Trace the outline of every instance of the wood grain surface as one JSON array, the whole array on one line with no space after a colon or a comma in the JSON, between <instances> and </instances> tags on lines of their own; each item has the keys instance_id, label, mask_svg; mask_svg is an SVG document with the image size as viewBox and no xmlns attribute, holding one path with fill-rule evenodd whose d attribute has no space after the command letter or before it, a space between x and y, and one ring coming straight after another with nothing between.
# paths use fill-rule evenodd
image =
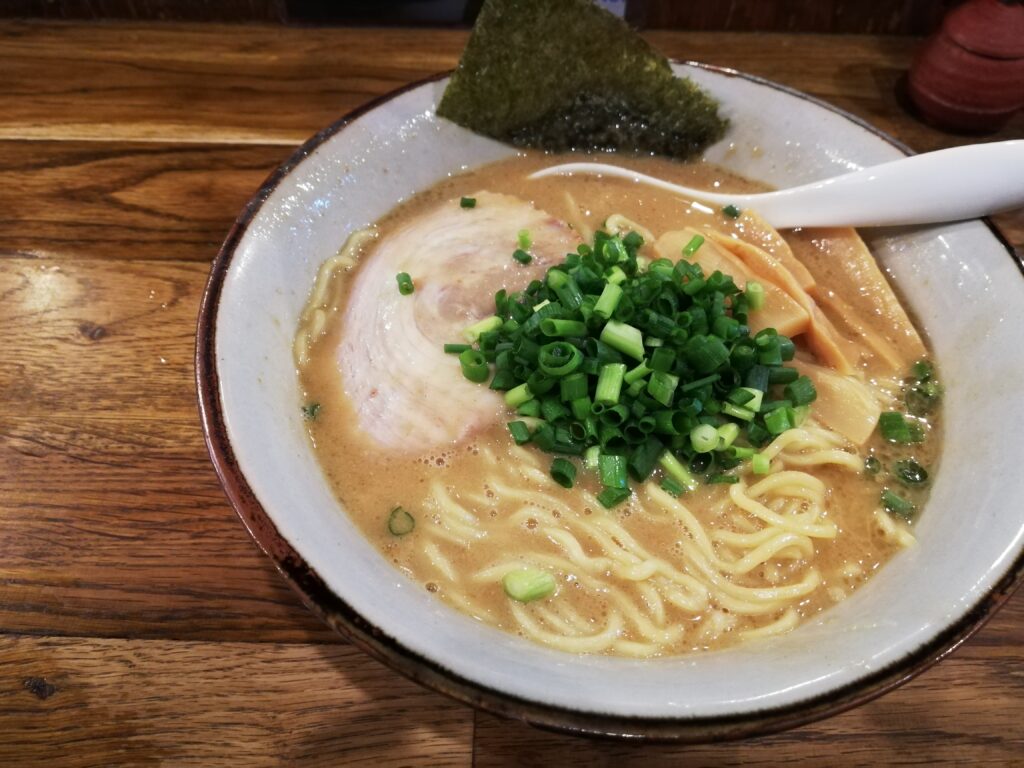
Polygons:
<instances>
[{"instance_id":1,"label":"wood grain surface","mask_svg":"<svg viewBox=\"0 0 1024 768\"><path fill-rule=\"evenodd\" d=\"M1022 764L1024 742L1024 595L1016 595L983 631L939 666L876 702L803 729L738 744L687 748L585 741L538 731L480 714L409 684L330 633L304 609L235 518L208 463L196 412L192 362L196 313L211 259L246 198L298 142L368 98L453 65L466 35L451 31L282 29L263 27L5 22L0 31L0 766L227 765L669 765L777 764L790 759L819 764L959 763ZM915 41L880 37L655 33L649 38L669 55L735 67L811 92L866 119L920 151L969 141L921 125L902 109L895 90L912 54ZM1024 216L1019 212L998 219L1013 244L1024 248ZM1024 138L1024 119L1020 116L996 138Z\"/></svg>"}]
</instances>

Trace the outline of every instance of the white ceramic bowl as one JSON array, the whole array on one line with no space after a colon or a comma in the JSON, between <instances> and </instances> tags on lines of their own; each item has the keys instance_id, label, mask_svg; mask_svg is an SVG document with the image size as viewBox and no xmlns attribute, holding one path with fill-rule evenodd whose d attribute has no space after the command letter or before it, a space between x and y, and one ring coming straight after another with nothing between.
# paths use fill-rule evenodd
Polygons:
<instances>
[{"instance_id":1,"label":"white ceramic bowl","mask_svg":"<svg viewBox=\"0 0 1024 768\"><path fill-rule=\"evenodd\" d=\"M975 221L931 228L873 233L870 245L894 277L931 342L946 386L946 445L929 504L916 529L920 546L899 555L849 599L785 636L721 652L645 661L558 653L498 631L457 613L405 578L365 541L331 494L305 436L291 345L298 318L321 261L336 252L347 235L448 174L507 156L514 150L437 118L433 109L447 81L440 77L393 94L356 112L315 136L267 181L237 221L214 265L200 319L196 356L200 405L210 453L229 497L250 531L313 610L376 657L408 676L474 705L543 725L579 732L706 740L764 733L829 715L877 695L941 658L980 625L1022 577L1024 475L1019 462L1024 452L1024 407L1019 397L1024 368L1020 344L1024 295L1022 267L987 222ZM731 132L705 156L742 175L778 186L795 185L899 157L907 150L850 115L787 88L731 71L679 64L676 68L713 92L732 121Z\"/></svg>"}]
</instances>

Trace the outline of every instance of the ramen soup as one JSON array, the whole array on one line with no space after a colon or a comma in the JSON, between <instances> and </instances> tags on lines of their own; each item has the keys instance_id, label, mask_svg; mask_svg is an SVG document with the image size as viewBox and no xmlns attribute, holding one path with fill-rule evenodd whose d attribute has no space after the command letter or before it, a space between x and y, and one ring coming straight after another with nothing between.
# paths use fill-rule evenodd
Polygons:
<instances>
[{"instance_id":1,"label":"ramen soup","mask_svg":"<svg viewBox=\"0 0 1024 768\"><path fill-rule=\"evenodd\" d=\"M914 545L911 523L922 506L937 459L939 390L923 340L858 234L850 229L774 231L751 211L716 209L629 181L592 177L527 178L531 172L566 158L525 153L451 178L401 204L374 226L354 233L320 271L294 343L304 411L315 452L343 508L382 555L436 598L487 624L564 651L647 657L711 649L787 631L850 594L901 548ZM761 188L710 164L618 157L610 161L690 186L741 193ZM660 294L642 286L659 280Z\"/></svg>"}]
</instances>

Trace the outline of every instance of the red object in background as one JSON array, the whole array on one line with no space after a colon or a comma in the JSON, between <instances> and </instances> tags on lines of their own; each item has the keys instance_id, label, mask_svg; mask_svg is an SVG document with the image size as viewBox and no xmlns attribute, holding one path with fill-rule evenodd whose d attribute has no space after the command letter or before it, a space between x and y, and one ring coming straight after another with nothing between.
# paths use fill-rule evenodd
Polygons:
<instances>
[{"instance_id":1,"label":"red object in background","mask_svg":"<svg viewBox=\"0 0 1024 768\"><path fill-rule=\"evenodd\" d=\"M943 128L971 132L988 132L998 130L1017 111L1024 108L1024 3L1019 0L970 0L948 14L939 32L927 41L917 55L909 74L908 89L911 100L927 120Z\"/></svg>"}]
</instances>

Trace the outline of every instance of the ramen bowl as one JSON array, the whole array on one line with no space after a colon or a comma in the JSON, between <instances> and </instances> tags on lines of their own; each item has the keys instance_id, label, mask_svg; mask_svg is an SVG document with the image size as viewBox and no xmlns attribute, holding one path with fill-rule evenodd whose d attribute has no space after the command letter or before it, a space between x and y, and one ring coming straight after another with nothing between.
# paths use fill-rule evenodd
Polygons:
<instances>
[{"instance_id":1,"label":"ramen bowl","mask_svg":"<svg viewBox=\"0 0 1024 768\"><path fill-rule=\"evenodd\" d=\"M210 454L228 496L248 530L311 609L336 630L403 675L471 705L546 727L583 734L707 741L767 733L828 716L877 696L942 658L975 631L1020 581L1024 564L1024 475L1018 468L1024 433L1006 427L1024 420L1019 391L1024 362L1017 337L1024 305L1024 269L987 221L968 221L936 227L865 232L871 247L928 337L946 386L944 452L929 503L915 529L919 545L899 554L852 596L787 634L714 652L644 660L560 653L490 627L453 610L397 570L365 539L332 494L307 438L291 347L298 320L321 262L338 252L347 235L450 174L509 156L514 149L454 126L433 113L447 80L441 75L367 105L317 134L268 179L240 216L214 263L201 311L197 341L197 375L201 415ZM862 122L810 97L739 72L677 63L676 72L690 76L719 99L732 124L726 139L708 149L706 159L748 178L784 188L897 158L909 150Z\"/></svg>"}]
</instances>

